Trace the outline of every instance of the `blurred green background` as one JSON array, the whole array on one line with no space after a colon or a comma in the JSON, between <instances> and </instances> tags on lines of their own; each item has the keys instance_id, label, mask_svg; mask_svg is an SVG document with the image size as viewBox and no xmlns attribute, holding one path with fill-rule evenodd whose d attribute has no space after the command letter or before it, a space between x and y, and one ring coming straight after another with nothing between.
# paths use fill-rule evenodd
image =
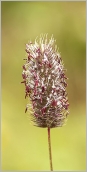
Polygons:
<instances>
[{"instance_id":1,"label":"blurred green background","mask_svg":"<svg viewBox=\"0 0 87 172\"><path fill-rule=\"evenodd\" d=\"M48 33L49 37L53 34L62 56L67 73L66 74L69 79L68 82L68 86L67 90L69 99L70 107L70 115L67 122L67 125L61 128L56 128L51 130L52 156L53 154L53 166L54 170L86 170L86 115L85 92L86 88L85 84L86 58L86 2L1 2L1 18L2 40L2 170L50 170L49 163L48 144L47 133L47 129L43 129L35 127L30 122L27 117L29 115L24 113L27 100L24 99L25 94L24 91L24 86L25 85L21 84L22 78L22 66L24 62L23 59L26 55L25 50L25 45L31 38L32 42L38 36L42 33Z\"/></svg>"}]
</instances>

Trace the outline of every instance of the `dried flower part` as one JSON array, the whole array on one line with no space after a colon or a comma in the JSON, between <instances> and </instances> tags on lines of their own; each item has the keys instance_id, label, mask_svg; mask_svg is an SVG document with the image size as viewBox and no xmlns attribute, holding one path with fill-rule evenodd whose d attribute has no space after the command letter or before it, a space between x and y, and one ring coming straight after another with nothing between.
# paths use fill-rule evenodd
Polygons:
<instances>
[{"instance_id":1,"label":"dried flower part","mask_svg":"<svg viewBox=\"0 0 87 172\"><path fill-rule=\"evenodd\" d=\"M32 105L31 121L32 120L35 124L36 126L41 127L48 127L52 128L62 126L64 123L69 113L68 110L69 105L66 90L67 85L66 81L67 77L65 75L65 71L63 62L55 44L55 39L54 41L53 35L48 41L47 35L41 35L38 41L36 39L34 43L31 42L27 44L26 45L27 58L25 59L25 63L23 66L23 73L22 71L23 82L21 82L25 84L25 98L30 96L31 103L27 104L27 105L25 112L30 109Z\"/></svg>"}]
</instances>

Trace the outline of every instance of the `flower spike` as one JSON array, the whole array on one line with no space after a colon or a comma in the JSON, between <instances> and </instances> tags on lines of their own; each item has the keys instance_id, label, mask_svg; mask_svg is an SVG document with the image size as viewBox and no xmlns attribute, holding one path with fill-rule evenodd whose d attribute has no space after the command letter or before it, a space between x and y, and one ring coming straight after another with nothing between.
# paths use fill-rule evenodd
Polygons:
<instances>
[{"instance_id":1,"label":"flower spike","mask_svg":"<svg viewBox=\"0 0 87 172\"><path fill-rule=\"evenodd\" d=\"M25 112L29 111L30 105L31 103L32 110L33 112L31 116L31 120L35 123L36 126L44 128L47 127L51 128L58 127L62 126L65 122L69 113L68 108L69 106L68 99L66 91L67 85L66 81L67 77L66 78L64 66L59 50L57 50L57 46L55 44L55 40L52 36L49 40L46 34L40 36L40 38L35 39L34 43L31 42L27 44L26 45L27 59L25 59L25 63L23 66L23 73L22 71L23 82L21 82L25 84L25 98L28 97L30 98L30 102L27 106Z\"/></svg>"}]
</instances>

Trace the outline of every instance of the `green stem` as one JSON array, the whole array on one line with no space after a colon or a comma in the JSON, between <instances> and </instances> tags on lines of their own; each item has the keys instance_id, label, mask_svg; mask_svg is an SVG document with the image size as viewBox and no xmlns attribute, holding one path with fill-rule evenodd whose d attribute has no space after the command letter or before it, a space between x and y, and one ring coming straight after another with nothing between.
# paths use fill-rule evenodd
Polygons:
<instances>
[{"instance_id":1,"label":"green stem","mask_svg":"<svg viewBox=\"0 0 87 172\"><path fill-rule=\"evenodd\" d=\"M50 134L50 128L48 128L48 140L49 152L50 165L50 170L53 171L52 160L51 145Z\"/></svg>"}]
</instances>

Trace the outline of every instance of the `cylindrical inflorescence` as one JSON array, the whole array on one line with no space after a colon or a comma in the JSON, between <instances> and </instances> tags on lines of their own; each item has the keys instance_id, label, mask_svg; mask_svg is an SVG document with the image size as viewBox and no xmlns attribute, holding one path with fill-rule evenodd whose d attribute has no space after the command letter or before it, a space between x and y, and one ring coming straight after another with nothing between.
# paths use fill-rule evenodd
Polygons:
<instances>
[{"instance_id":1,"label":"cylindrical inflorescence","mask_svg":"<svg viewBox=\"0 0 87 172\"><path fill-rule=\"evenodd\" d=\"M32 110L31 119L34 123L36 126L41 127L53 128L62 126L65 122L69 113L68 109L69 105L66 90L67 85L66 81L67 77L65 75L65 71L63 62L60 54L57 49L53 36L49 39L48 40L47 35L41 35L40 38L33 43L31 42L27 44L26 45L27 58L25 59L25 63L23 66L23 73L22 71L23 82L21 82L25 84L25 98L29 97L31 103L27 104L27 106L25 112L32 106Z\"/></svg>"}]
</instances>

